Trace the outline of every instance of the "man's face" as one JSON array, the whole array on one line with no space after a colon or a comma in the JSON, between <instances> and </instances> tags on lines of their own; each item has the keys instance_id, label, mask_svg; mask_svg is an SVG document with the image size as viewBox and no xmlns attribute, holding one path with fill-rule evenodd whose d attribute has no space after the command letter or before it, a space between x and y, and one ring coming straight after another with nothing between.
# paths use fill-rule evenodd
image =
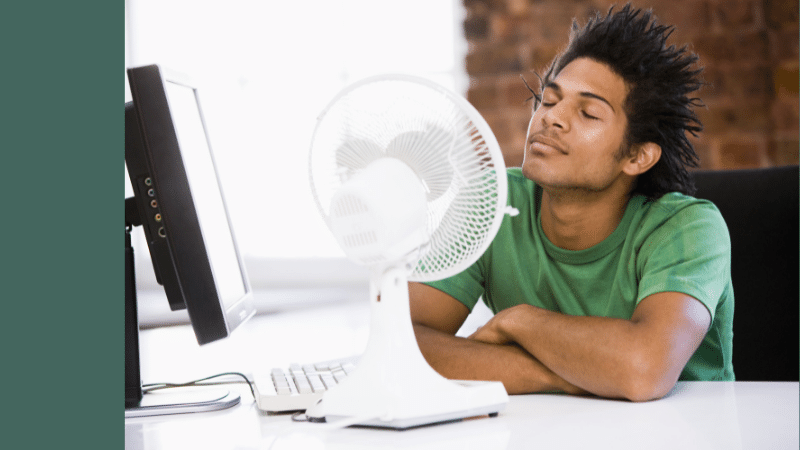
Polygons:
<instances>
[{"instance_id":1,"label":"man's face","mask_svg":"<svg viewBox=\"0 0 800 450\"><path fill-rule=\"evenodd\" d=\"M587 58L580 58L569 63L543 91L541 104L534 112L528 128L528 135L522 168L524 175L547 189L576 189L588 191L600 191L612 184L621 174L623 162L617 158L624 141L627 120L623 107L627 92L624 80L603 64Z\"/></svg>"}]
</instances>

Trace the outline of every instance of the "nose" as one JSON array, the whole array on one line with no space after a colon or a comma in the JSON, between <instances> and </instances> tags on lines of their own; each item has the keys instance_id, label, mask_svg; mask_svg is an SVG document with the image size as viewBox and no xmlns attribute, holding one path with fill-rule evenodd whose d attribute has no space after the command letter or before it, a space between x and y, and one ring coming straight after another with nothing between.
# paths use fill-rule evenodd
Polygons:
<instances>
[{"instance_id":1,"label":"nose","mask_svg":"<svg viewBox=\"0 0 800 450\"><path fill-rule=\"evenodd\" d=\"M569 113L564 101L560 101L546 110L542 116L542 121L545 126L559 128L566 132L569 128Z\"/></svg>"}]
</instances>

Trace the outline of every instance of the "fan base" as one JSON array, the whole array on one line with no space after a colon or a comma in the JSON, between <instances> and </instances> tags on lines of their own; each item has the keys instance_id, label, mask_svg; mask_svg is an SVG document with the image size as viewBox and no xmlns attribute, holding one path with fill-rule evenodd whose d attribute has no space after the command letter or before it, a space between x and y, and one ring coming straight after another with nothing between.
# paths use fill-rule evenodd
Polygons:
<instances>
[{"instance_id":1,"label":"fan base","mask_svg":"<svg viewBox=\"0 0 800 450\"><path fill-rule=\"evenodd\" d=\"M354 372L324 394L319 402L305 412L309 420L322 421L351 420L353 425L403 429L485 415L494 415L500 412L508 402L508 396L501 382L468 381L452 381L441 376L429 366L419 350L411 321L406 276L402 270L390 269L373 278L371 285L371 325L368 345Z\"/></svg>"},{"instance_id":2,"label":"fan base","mask_svg":"<svg viewBox=\"0 0 800 450\"><path fill-rule=\"evenodd\" d=\"M359 368L339 385L326 392L318 403L306 411L306 416L313 421L336 422L342 420L360 420L352 425L383 428L404 429L482 416L494 416L503 410L509 399L501 382L453 381L438 377L416 376L404 379L392 376L386 377L359 363Z\"/></svg>"}]
</instances>

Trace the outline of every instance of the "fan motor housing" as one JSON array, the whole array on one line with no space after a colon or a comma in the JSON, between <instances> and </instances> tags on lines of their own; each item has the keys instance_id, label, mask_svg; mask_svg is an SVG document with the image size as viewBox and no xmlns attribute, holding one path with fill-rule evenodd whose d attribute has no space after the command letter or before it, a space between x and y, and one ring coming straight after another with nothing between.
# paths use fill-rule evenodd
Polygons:
<instances>
[{"instance_id":1,"label":"fan motor housing","mask_svg":"<svg viewBox=\"0 0 800 450\"><path fill-rule=\"evenodd\" d=\"M398 261L412 253L416 256L417 250L430 239L426 224L427 213L426 209L427 201L425 189L419 177L407 164L395 158L385 157L374 161L344 184L331 199L329 226L337 241L348 257L364 265L370 265L386 261Z\"/></svg>"}]
</instances>

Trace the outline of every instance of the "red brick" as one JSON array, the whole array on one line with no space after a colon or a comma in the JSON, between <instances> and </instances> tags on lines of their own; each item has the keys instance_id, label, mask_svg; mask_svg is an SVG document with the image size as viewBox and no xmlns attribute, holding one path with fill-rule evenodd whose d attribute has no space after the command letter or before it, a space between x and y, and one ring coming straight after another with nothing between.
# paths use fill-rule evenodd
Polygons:
<instances>
[{"instance_id":1,"label":"red brick","mask_svg":"<svg viewBox=\"0 0 800 450\"><path fill-rule=\"evenodd\" d=\"M519 147L522 148L527 135L527 129L532 113L531 109L524 107L519 108L506 108L502 111L508 124L509 132L512 139L519 143Z\"/></svg>"},{"instance_id":2,"label":"red brick","mask_svg":"<svg viewBox=\"0 0 800 450\"><path fill-rule=\"evenodd\" d=\"M681 46L686 43L694 37L707 32L711 26L711 8L706 0L684 0L680 1L668 0L643 2L636 5L646 8L651 6L655 15L659 23L669 25L675 27L675 33L671 39L671 42Z\"/></svg>"},{"instance_id":3,"label":"red brick","mask_svg":"<svg viewBox=\"0 0 800 450\"><path fill-rule=\"evenodd\" d=\"M797 138L791 139L777 139L770 148L769 154L770 162L774 165L780 166L798 164L800 161L800 143Z\"/></svg>"},{"instance_id":4,"label":"red brick","mask_svg":"<svg viewBox=\"0 0 800 450\"><path fill-rule=\"evenodd\" d=\"M464 4L471 4L476 3L485 5L487 9L500 11L505 9L505 0L465 0Z\"/></svg>"},{"instance_id":5,"label":"red brick","mask_svg":"<svg viewBox=\"0 0 800 450\"><path fill-rule=\"evenodd\" d=\"M800 80L800 74L796 65L792 66L780 66L775 69L773 78L774 80L774 89L777 96L781 98L786 98L797 97L799 92L798 87Z\"/></svg>"},{"instance_id":6,"label":"red brick","mask_svg":"<svg viewBox=\"0 0 800 450\"><path fill-rule=\"evenodd\" d=\"M466 69L468 74L473 75L478 75L492 72L492 62L493 56L491 48L484 47L472 47L466 57Z\"/></svg>"},{"instance_id":7,"label":"red brick","mask_svg":"<svg viewBox=\"0 0 800 450\"><path fill-rule=\"evenodd\" d=\"M467 55L466 62L467 73L471 75L484 74L498 74L510 72L520 72L522 69L522 63L515 47L507 45L501 45L499 46L491 46L471 52Z\"/></svg>"},{"instance_id":8,"label":"red brick","mask_svg":"<svg viewBox=\"0 0 800 450\"><path fill-rule=\"evenodd\" d=\"M488 37L489 25L488 19L484 16L477 16L473 17L469 17L465 20L463 25L465 37L469 40L478 39L485 39Z\"/></svg>"},{"instance_id":9,"label":"red brick","mask_svg":"<svg viewBox=\"0 0 800 450\"><path fill-rule=\"evenodd\" d=\"M798 44L800 41L798 38L798 26L777 30L769 30L769 44L771 51L771 56L778 61L791 60L796 62L798 59Z\"/></svg>"},{"instance_id":10,"label":"red brick","mask_svg":"<svg viewBox=\"0 0 800 450\"><path fill-rule=\"evenodd\" d=\"M767 133L771 128L771 123L769 109L765 104L755 104L742 100L731 104L711 105L707 108L697 108L696 112L703 124L705 133L717 133L729 131L729 130Z\"/></svg>"},{"instance_id":11,"label":"red brick","mask_svg":"<svg viewBox=\"0 0 800 450\"><path fill-rule=\"evenodd\" d=\"M739 138L731 138L720 145L719 155L721 168L745 168L760 167L766 155L766 143L757 141L749 141Z\"/></svg>"},{"instance_id":12,"label":"red brick","mask_svg":"<svg viewBox=\"0 0 800 450\"><path fill-rule=\"evenodd\" d=\"M707 84L699 89L698 95L700 98L705 100L719 97L720 96L727 92L726 77L726 72L718 68L713 62L710 63L700 62L705 65L702 73L703 81Z\"/></svg>"},{"instance_id":13,"label":"red brick","mask_svg":"<svg viewBox=\"0 0 800 450\"><path fill-rule=\"evenodd\" d=\"M515 149L515 145L510 143L505 143L507 144L501 145L501 149L506 167L521 167L523 160L522 153Z\"/></svg>"},{"instance_id":14,"label":"red brick","mask_svg":"<svg viewBox=\"0 0 800 450\"><path fill-rule=\"evenodd\" d=\"M766 104L773 95L772 77L771 68L764 66L756 67L734 67L726 71L725 76L725 91L738 99L746 99L755 102L762 102Z\"/></svg>"},{"instance_id":15,"label":"red brick","mask_svg":"<svg viewBox=\"0 0 800 450\"><path fill-rule=\"evenodd\" d=\"M582 25L586 22L587 18L585 11L579 11L572 2L548 2L536 3L531 9L530 22L531 20L531 35L535 42L551 44L556 43L563 45L567 42L571 25L574 17L578 17L578 22Z\"/></svg>"},{"instance_id":16,"label":"red brick","mask_svg":"<svg viewBox=\"0 0 800 450\"><path fill-rule=\"evenodd\" d=\"M560 45L536 45L530 52L530 69L537 71L543 74L558 54L562 46Z\"/></svg>"},{"instance_id":17,"label":"red brick","mask_svg":"<svg viewBox=\"0 0 800 450\"><path fill-rule=\"evenodd\" d=\"M800 10L797 0L764 0L764 13L767 24L770 28L781 28L788 24L794 24L798 23L798 17Z\"/></svg>"},{"instance_id":18,"label":"red brick","mask_svg":"<svg viewBox=\"0 0 800 450\"><path fill-rule=\"evenodd\" d=\"M759 61L767 61L770 55L769 40L766 30L761 30L753 32L745 33L746 32L737 33L731 38L734 46L734 53L737 60L752 63Z\"/></svg>"},{"instance_id":19,"label":"red brick","mask_svg":"<svg viewBox=\"0 0 800 450\"><path fill-rule=\"evenodd\" d=\"M712 61L729 61L735 58L737 51L734 43L731 38L725 35L713 34L709 33L695 38L694 42L694 46L698 54L703 60Z\"/></svg>"},{"instance_id":20,"label":"red brick","mask_svg":"<svg viewBox=\"0 0 800 450\"><path fill-rule=\"evenodd\" d=\"M708 169L715 170L719 168L719 138L712 135L708 135L704 133L701 137L700 143L696 144L698 149L698 154L700 157L700 169Z\"/></svg>"},{"instance_id":21,"label":"red brick","mask_svg":"<svg viewBox=\"0 0 800 450\"><path fill-rule=\"evenodd\" d=\"M739 31L716 34L711 33L697 37L694 41L694 48L704 61L730 62L735 61L751 63L768 60L770 55L769 38L765 29L751 32L743 32Z\"/></svg>"},{"instance_id":22,"label":"red brick","mask_svg":"<svg viewBox=\"0 0 800 450\"><path fill-rule=\"evenodd\" d=\"M778 99L772 104L771 113L775 131L797 131L800 127L800 107L797 96L796 98Z\"/></svg>"},{"instance_id":23,"label":"red brick","mask_svg":"<svg viewBox=\"0 0 800 450\"><path fill-rule=\"evenodd\" d=\"M530 38L529 33L528 20L524 18L514 17L507 14L494 14L490 20L491 38L496 41L514 43L527 42Z\"/></svg>"},{"instance_id":24,"label":"red brick","mask_svg":"<svg viewBox=\"0 0 800 450\"><path fill-rule=\"evenodd\" d=\"M468 89L467 96L467 100L477 109L489 109L495 107L497 103L497 88L492 84L487 84L485 83L480 85L472 86Z\"/></svg>"},{"instance_id":25,"label":"red brick","mask_svg":"<svg viewBox=\"0 0 800 450\"><path fill-rule=\"evenodd\" d=\"M699 158L700 164L700 168L705 169L709 169L713 168L712 149L710 143L708 139L696 139L694 140L690 139L694 145L695 151Z\"/></svg>"},{"instance_id":26,"label":"red brick","mask_svg":"<svg viewBox=\"0 0 800 450\"><path fill-rule=\"evenodd\" d=\"M507 4L508 12L512 15L520 17L527 15L530 7L531 2L536 0L507 0Z\"/></svg>"},{"instance_id":27,"label":"red brick","mask_svg":"<svg viewBox=\"0 0 800 450\"><path fill-rule=\"evenodd\" d=\"M525 85L521 79L517 78L516 80L511 80L505 83L504 92L505 104L516 107L533 107L533 95L525 86Z\"/></svg>"},{"instance_id":28,"label":"red brick","mask_svg":"<svg viewBox=\"0 0 800 450\"><path fill-rule=\"evenodd\" d=\"M761 6L761 2L757 2L750 0L726 0L712 6L712 16L716 25L728 30L756 26L756 15Z\"/></svg>"},{"instance_id":29,"label":"red brick","mask_svg":"<svg viewBox=\"0 0 800 450\"><path fill-rule=\"evenodd\" d=\"M503 142L507 142L510 137L510 130L508 126L508 122L505 120L501 114L493 113L487 113L482 114L495 135L498 141Z\"/></svg>"}]
</instances>

